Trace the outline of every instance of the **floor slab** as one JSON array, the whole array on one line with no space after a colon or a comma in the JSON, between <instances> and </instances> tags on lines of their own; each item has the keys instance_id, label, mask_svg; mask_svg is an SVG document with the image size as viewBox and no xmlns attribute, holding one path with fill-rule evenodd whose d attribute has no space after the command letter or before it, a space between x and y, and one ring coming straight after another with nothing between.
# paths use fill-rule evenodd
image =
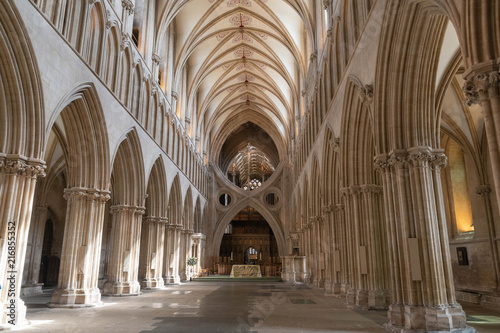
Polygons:
<instances>
[{"instance_id":1,"label":"floor slab","mask_svg":"<svg viewBox=\"0 0 500 333\"><path fill-rule=\"evenodd\" d=\"M387 319L386 311L355 311L346 309L344 298L326 297L321 290L300 285L271 282L264 283L190 282L158 290L144 291L141 296L119 297L103 297L103 307L80 309L50 309L45 306L50 300L50 293L24 298L28 308L27 317L32 324L22 329L23 332L160 332L251 332L385 332L383 326ZM487 333L500 332L500 310L464 304L472 324L478 331Z\"/></svg>"}]
</instances>

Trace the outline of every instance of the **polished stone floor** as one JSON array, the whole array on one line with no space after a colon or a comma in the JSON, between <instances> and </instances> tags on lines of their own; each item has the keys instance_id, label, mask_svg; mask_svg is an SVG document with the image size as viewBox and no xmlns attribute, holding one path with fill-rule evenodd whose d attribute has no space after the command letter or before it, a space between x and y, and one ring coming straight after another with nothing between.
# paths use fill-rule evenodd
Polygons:
<instances>
[{"instance_id":1,"label":"polished stone floor","mask_svg":"<svg viewBox=\"0 0 500 333\"><path fill-rule=\"evenodd\" d=\"M153 291L144 291L142 296L128 297L102 297L105 304L101 307L82 309L48 309L45 304L50 300L50 293L38 296L24 298L28 308L27 318L31 321L31 326L22 328L22 332L176 332L369 332L384 332L383 325L386 321L386 311L353 311L345 308L344 299L323 296L322 291L304 286L272 282L264 283L192 282ZM472 324L480 332L500 332L500 310L464 304Z\"/></svg>"}]
</instances>

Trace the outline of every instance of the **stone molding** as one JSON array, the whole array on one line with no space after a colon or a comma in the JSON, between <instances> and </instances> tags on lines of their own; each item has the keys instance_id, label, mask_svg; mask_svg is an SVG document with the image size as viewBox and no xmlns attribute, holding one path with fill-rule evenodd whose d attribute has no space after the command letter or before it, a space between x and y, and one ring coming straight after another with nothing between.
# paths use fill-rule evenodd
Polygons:
<instances>
[{"instance_id":1,"label":"stone molding","mask_svg":"<svg viewBox=\"0 0 500 333\"><path fill-rule=\"evenodd\" d=\"M120 205L114 205L110 207L110 210L111 214L126 213L141 215L145 214L145 207L138 206Z\"/></svg>"},{"instance_id":2,"label":"stone molding","mask_svg":"<svg viewBox=\"0 0 500 333\"><path fill-rule=\"evenodd\" d=\"M168 218L164 217L160 217L148 216L146 217L145 217L141 220L145 223L152 223L152 224L156 223L163 224L167 224L168 222Z\"/></svg>"},{"instance_id":3,"label":"stone molding","mask_svg":"<svg viewBox=\"0 0 500 333\"><path fill-rule=\"evenodd\" d=\"M122 0L122 6L126 11L129 15L133 14L134 10L134 5L132 1L130 0Z\"/></svg>"},{"instance_id":4,"label":"stone molding","mask_svg":"<svg viewBox=\"0 0 500 333\"><path fill-rule=\"evenodd\" d=\"M490 185L486 184L482 185L481 185L476 188L476 193L480 195L483 195L491 193L492 190L491 189Z\"/></svg>"},{"instance_id":5,"label":"stone molding","mask_svg":"<svg viewBox=\"0 0 500 333\"><path fill-rule=\"evenodd\" d=\"M109 191L105 191L92 188L72 187L74 188L68 188L64 189L64 193L63 196L65 200L87 200L92 201L107 202L111 197Z\"/></svg>"},{"instance_id":6,"label":"stone molding","mask_svg":"<svg viewBox=\"0 0 500 333\"><path fill-rule=\"evenodd\" d=\"M152 60L154 63L154 64L158 66L161 61L161 56L156 53L155 52L152 56Z\"/></svg>"},{"instance_id":7,"label":"stone molding","mask_svg":"<svg viewBox=\"0 0 500 333\"><path fill-rule=\"evenodd\" d=\"M481 100L484 100L490 98L490 94L495 95L499 94L500 72L496 70L489 73L482 73L474 75L468 78L464 84L462 89L465 95L465 104L469 106L475 104L479 104Z\"/></svg>"},{"instance_id":8,"label":"stone molding","mask_svg":"<svg viewBox=\"0 0 500 333\"><path fill-rule=\"evenodd\" d=\"M0 154L0 172L10 175L19 175L31 177L44 177L46 176L45 172L46 166L44 161L26 158L19 155L7 155L1 156Z\"/></svg>"},{"instance_id":9,"label":"stone molding","mask_svg":"<svg viewBox=\"0 0 500 333\"><path fill-rule=\"evenodd\" d=\"M383 192L383 187L379 185L373 184L364 184L362 185L354 185L347 187L341 188L340 191L341 195L348 196L348 195L367 194L367 193L380 194Z\"/></svg>"},{"instance_id":10,"label":"stone molding","mask_svg":"<svg viewBox=\"0 0 500 333\"><path fill-rule=\"evenodd\" d=\"M429 147L414 147L406 149L393 150L388 154L382 154L375 157L374 162L375 169L382 173L390 172L391 168L400 169L405 169L409 167L418 168L430 168L434 170L439 170L447 166L447 158L441 149L434 150Z\"/></svg>"}]
</instances>

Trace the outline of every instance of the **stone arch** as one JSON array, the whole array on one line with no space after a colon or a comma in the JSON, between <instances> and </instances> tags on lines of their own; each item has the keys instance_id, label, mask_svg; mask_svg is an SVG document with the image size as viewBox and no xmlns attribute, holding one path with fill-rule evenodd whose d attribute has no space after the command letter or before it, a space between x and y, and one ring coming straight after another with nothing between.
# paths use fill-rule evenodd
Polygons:
<instances>
[{"instance_id":1,"label":"stone arch","mask_svg":"<svg viewBox=\"0 0 500 333\"><path fill-rule=\"evenodd\" d=\"M43 96L41 80L33 49L30 42L29 37L15 6L14 1L8 0L0 3L0 25L1 29L0 38L0 87L0 137L0 153L25 156L30 158L39 159L43 158L43 150L45 141Z\"/></svg>"},{"instance_id":2,"label":"stone arch","mask_svg":"<svg viewBox=\"0 0 500 333\"><path fill-rule=\"evenodd\" d=\"M326 205L334 205L340 203L338 190L340 186L338 158L338 154L336 151L339 147L339 142L330 126L327 126L325 133L325 138L323 152L323 165L322 172L324 200Z\"/></svg>"},{"instance_id":3,"label":"stone arch","mask_svg":"<svg viewBox=\"0 0 500 333\"><path fill-rule=\"evenodd\" d=\"M106 21L105 16L106 12L104 6L100 1L96 1L91 5L90 14L87 19L88 20L84 43L82 51L82 56L91 67L98 73L100 72L103 49L104 45L105 25Z\"/></svg>"},{"instance_id":4,"label":"stone arch","mask_svg":"<svg viewBox=\"0 0 500 333\"><path fill-rule=\"evenodd\" d=\"M111 221L111 230L110 253L108 272L108 279L103 288L106 295L137 295L140 291L140 285L138 279L142 217L145 211L144 207L145 193L145 184L144 166L141 146L136 129L132 127L122 139L115 154L111 179L112 184L110 213L112 214Z\"/></svg>"},{"instance_id":5,"label":"stone arch","mask_svg":"<svg viewBox=\"0 0 500 333\"><path fill-rule=\"evenodd\" d=\"M185 195L184 201L183 220L183 224L185 229L193 229L193 223L194 219L193 212L193 196L191 186L189 186Z\"/></svg>"},{"instance_id":6,"label":"stone arch","mask_svg":"<svg viewBox=\"0 0 500 333\"><path fill-rule=\"evenodd\" d=\"M139 268L139 278L142 286L148 289L153 288L158 288L164 286L163 270L165 251L165 228L168 222L167 215L167 180L163 158L158 156L149 174L145 207L145 216L142 223Z\"/></svg>"},{"instance_id":7,"label":"stone arch","mask_svg":"<svg viewBox=\"0 0 500 333\"><path fill-rule=\"evenodd\" d=\"M168 195L167 188L167 179L165 165L162 157L161 156L156 159L150 172L147 184L146 212L146 216L162 217L166 216L167 212Z\"/></svg>"},{"instance_id":8,"label":"stone arch","mask_svg":"<svg viewBox=\"0 0 500 333\"><path fill-rule=\"evenodd\" d=\"M120 49L121 37L118 30L117 26L113 26L106 31L106 40L104 56L101 74L102 77L110 89L116 93L118 89L116 87L116 83L118 80L118 70L120 55Z\"/></svg>"},{"instance_id":9,"label":"stone arch","mask_svg":"<svg viewBox=\"0 0 500 333\"><path fill-rule=\"evenodd\" d=\"M92 188L105 191L109 189L110 181L110 157L107 128L101 104L94 85L90 83L85 83L72 90L61 102L52 117L49 128L59 119L66 135L65 140L67 146L64 150L68 171L67 184L68 188L75 187Z\"/></svg>"},{"instance_id":10,"label":"stone arch","mask_svg":"<svg viewBox=\"0 0 500 333\"><path fill-rule=\"evenodd\" d=\"M402 327L410 327L415 330L450 330L466 328L466 316L456 301L447 233L440 174L441 170L446 164L446 158L440 147L440 110L436 110L435 89L436 75L442 43L446 28L447 17L429 14L421 3L412 1L399 1L388 4L380 39L375 77L373 102L374 118L373 129L377 156L374 162L382 177L386 231L390 238L389 253L393 254L390 259L392 302L389 308L389 328L396 330ZM416 316L410 317L404 315L405 308L411 304ZM419 265L411 269L410 262L413 255L419 257ZM424 315L430 308L441 309L431 315ZM405 250L413 244L415 250L410 254Z\"/></svg>"},{"instance_id":11,"label":"stone arch","mask_svg":"<svg viewBox=\"0 0 500 333\"><path fill-rule=\"evenodd\" d=\"M145 177L142 151L140 141L136 129L132 128L124 137L118 146L114 159L112 175L112 205L131 205L141 207L144 205L145 193Z\"/></svg>"},{"instance_id":12,"label":"stone arch","mask_svg":"<svg viewBox=\"0 0 500 333\"><path fill-rule=\"evenodd\" d=\"M255 209L264 217L274 233L278 246L278 250L281 257L287 254L286 247L286 243L283 229L280 220L266 208L263 203L258 200L250 199L247 200L241 200L231 207L219 220L216 225L213 235L213 243L212 254L216 259L218 256L218 252L226 227L239 212L246 207L249 206Z\"/></svg>"},{"instance_id":13,"label":"stone arch","mask_svg":"<svg viewBox=\"0 0 500 333\"><path fill-rule=\"evenodd\" d=\"M435 148L439 147L439 130L440 116L435 107L435 86L436 72L439 59L441 43L446 29L446 17L437 15L425 15L425 9L420 5L410 1L403 1L390 4L387 10L389 16L384 20L377 58L377 69L375 74L374 93L374 141L377 148L377 154L390 152L395 149L424 146Z\"/></svg>"},{"instance_id":14,"label":"stone arch","mask_svg":"<svg viewBox=\"0 0 500 333\"><path fill-rule=\"evenodd\" d=\"M181 214L183 210L182 191L180 181L178 173L174 178L169 193L168 209L168 213L169 223L176 225L181 224Z\"/></svg>"},{"instance_id":15,"label":"stone arch","mask_svg":"<svg viewBox=\"0 0 500 333\"><path fill-rule=\"evenodd\" d=\"M375 155L375 150L371 120L370 108L367 104L368 95L371 94L371 86L363 86L356 77L351 76L347 86L344 101L342 122L340 138L340 158L342 166L342 186L346 187L354 185L371 184L380 183L376 181L376 176L373 164L373 159Z\"/></svg>"},{"instance_id":16,"label":"stone arch","mask_svg":"<svg viewBox=\"0 0 500 333\"><path fill-rule=\"evenodd\" d=\"M194 221L194 233L202 233L202 216L201 205L200 196L198 196L196 202L195 206Z\"/></svg>"}]
</instances>

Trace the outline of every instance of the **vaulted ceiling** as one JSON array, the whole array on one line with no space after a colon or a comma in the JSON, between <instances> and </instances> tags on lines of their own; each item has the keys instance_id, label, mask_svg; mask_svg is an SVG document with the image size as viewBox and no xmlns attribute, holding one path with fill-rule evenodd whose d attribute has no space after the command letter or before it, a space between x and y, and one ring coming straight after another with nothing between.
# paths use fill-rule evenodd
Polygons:
<instances>
[{"instance_id":1,"label":"vaulted ceiling","mask_svg":"<svg viewBox=\"0 0 500 333\"><path fill-rule=\"evenodd\" d=\"M287 148L287 141L294 126L295 114L300 108L300 95L312 46L312 14L315 0L193 0L189 1L169 1L163 4L159 21L160 30L170 26L175 35L173 86L182 101L183 109L179 111L195 123L194 135L205 138L204 142L219 150L233 131L250 121L259 126L272 137L282 158Z\"/></svg>"}]
</instances>

